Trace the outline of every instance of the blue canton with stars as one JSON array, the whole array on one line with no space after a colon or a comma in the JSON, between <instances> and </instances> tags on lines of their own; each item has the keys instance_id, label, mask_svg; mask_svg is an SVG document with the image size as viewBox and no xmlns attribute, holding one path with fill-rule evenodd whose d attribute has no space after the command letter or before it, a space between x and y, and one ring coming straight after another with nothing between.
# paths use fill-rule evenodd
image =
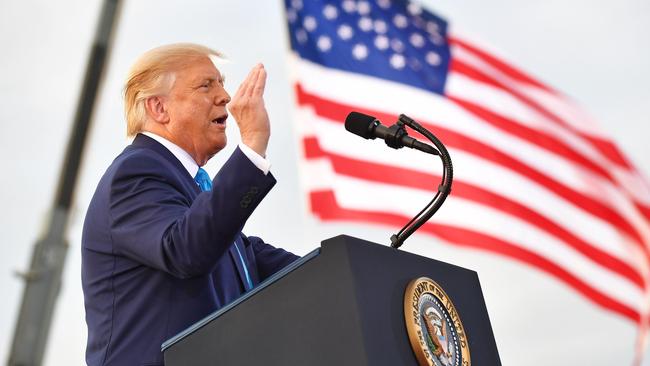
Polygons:
<instances>
[{"instance_id":1,"label":"blue canton with stars","mask_svg":"<svg viewBox=\"0 0 650 366\"><path fill-rule=\"evenodd\" d=\"M303 58L324 66L386 79L406 84L437 93L443 94L450 57L450 52L447 40L447 22L441 18L422 8L418 4L402 0L386 0L364 1L345 0L341 1L329 0L285 0L286 12L292 49Z\"/></svg>"}]
</instances>

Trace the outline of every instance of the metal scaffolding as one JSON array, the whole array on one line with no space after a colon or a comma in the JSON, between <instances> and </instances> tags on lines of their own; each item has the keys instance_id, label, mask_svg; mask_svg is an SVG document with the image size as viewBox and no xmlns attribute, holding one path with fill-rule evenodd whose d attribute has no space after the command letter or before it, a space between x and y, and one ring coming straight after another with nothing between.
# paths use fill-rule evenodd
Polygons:
<instances>
[{"instance_id":1,"label":"metal scaffolding","mask_svg":"<svg viewBox=\"0 0 650 366\"><path fill-rule=\"evenodd\" d=\"M61 278L68 247L66 236L68 223L80 165L91 120L97 93L101 83L116 21L119 11L119 0L105 0L103 6L87 66L69 141L63 163L53 207L45 234L35 243L29 271L19 273L25 284L20 311L14 334L8 365L13 366L34 366L41 365L49 333L52 317L61 285Z\"/></svg>"}]
</instances>

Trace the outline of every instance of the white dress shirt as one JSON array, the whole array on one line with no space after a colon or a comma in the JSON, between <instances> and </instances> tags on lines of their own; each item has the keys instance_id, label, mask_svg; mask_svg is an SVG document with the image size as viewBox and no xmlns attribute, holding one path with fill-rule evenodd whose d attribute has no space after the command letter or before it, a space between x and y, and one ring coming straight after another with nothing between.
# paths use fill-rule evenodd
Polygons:
<instances>
[{"instance_id":1,"label":"white dress shirt","mask_svg":"<svg viewBox=\"0 0 650 366\"><path fill-rule=\"evenodd\" d=\"M177 145L163 137L148 131L141 132L141 133L157 141L170 151L181 163L189 173L191 177L195 177L198 171L199 167L195 160L190 155L190 154ZM256 153L256 152L246 145L241 142L238 146L243 153L250 159L252 163L266 175L268 174L271 164L269 160Z\"/></svg>"}]
</instances>

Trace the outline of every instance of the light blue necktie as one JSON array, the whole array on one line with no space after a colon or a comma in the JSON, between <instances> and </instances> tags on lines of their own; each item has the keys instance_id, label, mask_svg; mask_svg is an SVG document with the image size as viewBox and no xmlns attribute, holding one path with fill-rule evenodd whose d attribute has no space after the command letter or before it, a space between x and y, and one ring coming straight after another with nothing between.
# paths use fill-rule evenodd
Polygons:
<instances>
[{"instance_id":1,"label":"light blue necktie","mask_svg":"<svg viewBox=\"0 0 650 366\"><path fill-rule=\"evenodd\" d=\"M210 191L212 188L212 181L209 176L207 172L203 169L199 167L199 169L194 179L197 184L202 191ZM242 265L248 286L247 290L253 289L253 284L251 279L245 262L239 248L235 241L234 245Z\"/></svg>"},{"instance_id":2,"label":"light blue necktie","mask_svg":"<svg viewBox=\"0 0 650 366\"><path fill-rule=\"evenodd\" d=\"M208 174L204 169L199 167L198 171L194 179L202 191L211 191L212 187L212 182Z\"/></svg>"}]
</instances>

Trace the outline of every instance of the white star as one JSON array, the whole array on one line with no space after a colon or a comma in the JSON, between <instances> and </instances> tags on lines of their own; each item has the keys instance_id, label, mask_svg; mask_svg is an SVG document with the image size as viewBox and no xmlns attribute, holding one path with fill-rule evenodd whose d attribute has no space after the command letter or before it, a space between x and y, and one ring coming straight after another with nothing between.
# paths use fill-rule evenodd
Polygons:
<instances>
[{"instance_id":1,"label":"white star","mask_svg":"<svg viewBox=\"0 0 650 366\"><path fill-rule=\"evenodd\" d=\"M416 58L412 58L410 59L409 60L409 65L413 70L417 71L421 69L422 67L421 63Z\"/></svg>"},{"instance_id":2,"label":"white star","mask_svg":"<svg viewBox=\"0 0 650 366\"><path fill-rule=\"evenodd\" d=\"M295 9L297 10L301 10L303 8L303 4L302 0L291 0L291 6Z\"/></svg>"},{"instance_id":3,"label":"white star","mask_svg":"<svg viewBox=\"0 0 650 366\"><path fill-rule=\"evenodd\" d=\"M356 3L352 0L346 0L342 2L342 7L346 12L351 13L355 11L356 9Z\"/></svg>"},{"instance_id":4,"label":"white star","mask_svg":"<svg viewBox=\"0 0 650 366\"><path fill-rule=\"evenodd\" d=\"M433 44L438 45L442 45L444 42L444 38L438 33L432 33L429 38L429 39Z\"/></svg>"},{"instance_id":5,"label":"white star","mask_svg":"<svg viewBox=\"0 0 650 366\"><path fill-rule=\"evenodd\" d=\"M367 32L373 29L373 23L371 19L367 17L361 17L359 20L358 25L361 30Z\"/></svg>"},{"instance_id":6,"label":"white star","mask_svg":"<svg viewBox=\"0 0 650 366\"><path fill-rule=\"evenodd\" d=\"M386 50L389 46L389 40L386 36L382 35L378 35L375 39L374 41L374 45L380 50Z\"/></svg>"},{"instance_id":7,"label":"white star","mask_svg":"<svg viewBox=\"0 0 650 366\"><path fill-rule=\"evenodd\" d=\"M371 12L371 7L369 3L366 1L361 1L357 3L357 10L360 15L366 15Z\"/></svg>"},{"instance_id":8,"label":"white star","mask_svg":"<svg viewBox=\"0 0 650 366\"><path fill-rule=\"evenodd\" d=\"M345 40L349 40L354 34L354 33L353 29L349 26L345 24L342 25L338 27L337 33L341 39Z\"/></svg>"},{"instance_id":9,"label":"white star","mask_svg":"<svg viewBox=\"0 0 650 366\"><path fill-rule=\"evenodd\" d=\"M389 63L390 61L391 66L396 69L400 69L404 68L405 64L405 57L399 54L393 54L390 58Z\"/></svg>"},{"instance_id":10,"label":"white star","mask_svg":"<svg viewBox=\"0 0 650 366\"><path fill-rule=\"evenodd\" d=\"M426 25L426 30L430 33L437 33L439 32L439 28L438 24L432 21L428 21Z\"/></svg>"},{"instance_id":11,"label":"white star","mask_svg":"<svg viewBox=\"0 0 650 366\"><path fill-rule=\"evenodd\" d=\"M288 8L290 9L287 9L287 18L290 23L294 23L297 19L297 15L296 11L292 8Z\"/></svg>"},{"instance_id":12,"label":"white star","mask_svg":"<svg viewBox=\"0 0 650 366\"><path fill-rule=\"evenodd\" d=\"M402 29L408 26L408 21L407 17L402 14L396 14L393 19L393 24L394 22L395 26Z\"/></svg>"},{"instance_id":13,"label":"white star","mask_svg":"<svg viewBox=\"0 0 650 366\"><path fill-rule=\"evenodd\" d=\"M306 30L310 32L316 29L317 25L317 23L316 19L312 16L306 16L303 21L303 25Z\"/></svg>"},{"instance_id":14,"label":"white star","mask_svg":"<svg viewBox=\"0 0 650 366\"><path fill-rule=\"evenodd\" d=\"M377 4L383 9L388 9L391 5L391 4L390 0L377 0Z\"/></svg>"},{"instance_id":15,"label":"white star","mask_svg":"<svg viewBox=\"0 0 650 366\"><path fill-rule=\"evenodd\" d=\"M409 38L410 43L414 46L418 48L419 48L423 47L425 43L425 39L424 38L421 34L417 33L413 33Z\"/></svg>"},{"instance_id":16,"label":"white star","mask_svg":"<svg viewBox=\"0 0 650 366\"><path fill-rule=\"evenodd\" d=\"M420 5L416 3L410 3L407 7L408 12L413 15L418 15L422 13L422 9Z\"/></svg>"},{"instance_id":17,"label":"white star","mask_svg":"<svg viewBox=\"0 0 650 366\"><path fill-rule=\"evenodd\" d=\"M317 46L321 51L326 52L330 50L332 45L331 39L327 36L320 36L317 42Z\"/></svg>"},{"instance_id":18,"label":"white star","mask_svg":"<svg viewBox=\"0 0 650 366\"><path fill-rule=\"evenodd\" d=\"M404 51L404 45L399 39L395 38L390 41L390 45L393 50L394 51L400 53Z\"/></svg>"},{"instance_id":19,"label":"white star","mask_svg":"<svg viewBox=\"0 0 650 366\"><path fill-rule=\"evenodd\" d=\"M375 20L374 24L374 28L375 32L381 34L386 33L387 29L387 24L382 20Z\"/></svg>"},{"instance_id":20,"label":"white star","mask_svg":"<svg viewBox=\"0 0 650 366\"><path fill-rule=\"evenodd\" d=\"M327 4L323 9L323 15L324 15L326 19L331 20L336 19L338 15L338 9L334 6L330 4Z\"/></svg>"},{"instance_id":21,"label":"white star","mask_svg":"<svg viewBox=\"0 0 650 366\"><path fill-rule=\"evenodd\" d=\"M362 44L359 43L354 46L352 50L353 57L358 60L362 60L366 58L368 54L368 50L366 46Z\"/></svg>"},{"instance_id":22,"label":"white star","mask_svg":"<svg viewBox=\"0 0 650 366\"><path fill-rule=\"evenodd\" d=\"M303 44L307 41L308 35L307 37L307 32L303 29L298 29L295 34L297 39L299 43Z\"/></svg>"},{"instance_id":23,"label":"white star","mask_svg":"<svg viewBox=\"0 0 650 366\"><path fill-rule=\"evenodd\" d=\"M432 51L428 51L425 57L426 62L429 64L433 66L437 66L440 65L441 61L441 57L436 53Z\"/></svg>"},{"instance_id":24,"label":"white star","mask_svg":"<svg viewBox=\"0 0 650 366\"><path fill-rule=\"evenodd\" d=\"M421 29L424 29L426 26L425 20L420 17L420 16L417 16L413 17L412 23L417 27Z\"/></svg>"}]
</instances>

